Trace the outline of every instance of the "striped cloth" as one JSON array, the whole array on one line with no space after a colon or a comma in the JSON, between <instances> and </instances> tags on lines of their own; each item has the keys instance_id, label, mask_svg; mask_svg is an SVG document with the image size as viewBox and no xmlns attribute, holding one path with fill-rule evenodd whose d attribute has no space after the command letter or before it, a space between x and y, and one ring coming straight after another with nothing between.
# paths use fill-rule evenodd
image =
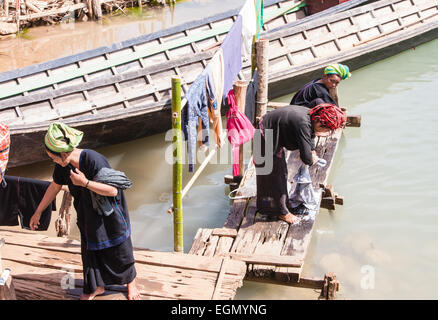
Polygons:
<instances>
[{"instance_id":1,"label":"striped cloth","mask_svg":"<svg viewBox=\"0 0 438 320\"><path fill-rule=\"evenodd\" d=\"M49 127L47 132L45 136L45 145L51 150L55 152L71 152L74 148L78 146L83 137L83 132L76 129L70 127L63 123L59 122L53 122Z\"/></svg>"},{"instance_id":2,"label":"striped cloth","mask_svg":"<svg viewBox=\"0 0 438 320\"><path fill-rule=\"evenodd\" d=\"M312 118L312 121L320 120L321 125L332 130L335 130L342 127L345 124L346 120L345 114L343 112L340 108L333 104L323 103L325 104L320 104L310 109L309 114Z\"/></svg>"},{"instance_id":3,"label":"striped cloth","mask_svg":"<svg viewBox=\"0 0 438 320\"><path fill-rule=\"evenodd\" d=\"M8 161L10 144L10 135L9 128L6 124L0 123L0 166L1 182L4 175Z\"/></svg>"},{"instance_id":4,"label":"striped cloth","mask_svg":"<svg viewBox=\"0 0 438 320\"><path fill-rule=\"evenodd\" d=\"M337 64L333 64L328 66L327 66L324 71L324 74L330 75L331 74L335 74L340 76L342 80L344 80L350 77L351 77L351 73L349 72L349 68L347 65Z\"/></svg>"}]
</instances>

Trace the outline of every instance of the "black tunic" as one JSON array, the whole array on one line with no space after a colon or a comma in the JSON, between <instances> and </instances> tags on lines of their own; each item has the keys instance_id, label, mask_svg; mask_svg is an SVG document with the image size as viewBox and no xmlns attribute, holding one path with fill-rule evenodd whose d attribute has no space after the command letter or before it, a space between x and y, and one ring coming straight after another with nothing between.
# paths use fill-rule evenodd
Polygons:
<instances>
[{"instance_id":1,"label":"black tunic","mask_svg":"<svg viewBox=\"0 0 438 320\"><path fill-rule=\"evenodd\" d=\"M263 116L263 126L264 130L270 129L273 130L273 146L274 154L280 152L283 147L289 150L300 150L300 157L303 162L308 165L312 165L313 161L312 152L315 148L313 141L314 135L311 117L308 113L309 109L294 105L291 105L274 110Z\"/></svg>"},{"instance_id":2,"label":"black tunic","mask_svg":"<svg viewBox=\"0 0 438 320\"><path fill-rule=\"evenodd\" d=\"M293 105L272 111L263 116L261 121L264 133L261 140L261 156L267 159L268 157L272 159L272 169L268 174L265 171L266 160L261 163L255 163L256 170L257 192L257 208L260 213L274 216L287 214L290 212L288 206L288 197L287 182L288 172L284 149L294 150L299 149L301 158L303 162L309 165L313 164L312 157L312 150L314 150L313 138L314 136L312 122L308 113L309 109L298 106ZM273 143L273 154L268 155L265 151L270 149L264 147L268 143ZM269 141L267 132L270 128L273 132L273 142Z\"/></svg>"},{"instance_id":3,"label":"black tunic","mask_svg":"<svg viewBox=\"0 0 438 320\"><path fill-rule=\"evenodd\" d=\"M77 222L81 235L81 249L83 265L84 285L84 293L93 293L97 287L113 284L126 284L132 281L136 275L134 264L133 250L130 235L131 230L127 205L123 191L119 189L117 196L110 198L115 210L110 216L99 215L92 205L90 191L83 187L73 185L70 176L70 168L56 165L53 175L54 182L61 185L67 185L74 199L74 204L77 214ZM106 158L93 150L85 149L81 151L79 162L79 170L91 181L101 168L110 166Z\"/></svg>"},{"instance_id":4,"label":"black tunic","mask_svg":"<svg viewBox=\"0 0 438 320\"><path fill-rule=\"evenodd\" d=\"M290 103L292 105L297 105L304 106L310 108L315 106L321 103L329 103L337 105L337 104L334 100L330 95L329 91L323 83L317 82L322 79L316 79L307 84L300 90L294 95Z\"/></svg>"}]
</instances>

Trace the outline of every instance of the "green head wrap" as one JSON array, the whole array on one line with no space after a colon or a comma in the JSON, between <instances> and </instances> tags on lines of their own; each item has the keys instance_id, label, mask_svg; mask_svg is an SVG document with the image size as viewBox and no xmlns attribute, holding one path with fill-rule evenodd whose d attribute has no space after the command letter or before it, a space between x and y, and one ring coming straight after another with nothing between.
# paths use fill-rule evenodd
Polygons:
<instances>
[{"instance_id":1,"label":"green head wrap","mask_svg":"<svg viewBox=\"0 0 438 320\"><path fill-rule=\"evenodd\" d=\"M53 122L49 127L47 132L45 136L45 144L49 150L56 152L70 152L79 144L83 137L83 132L76 129L70 127L62 123L58 122Z\"/></svg>"},{"instance_id":2,"label":"green head wrap","mask_svg":"<svg viewBox=\"0 0 438 320\"><path fill-rule=\"evenodd\" d=\"M334 64L326 67L324 71L324 74L328 75L333 74L339 75L340 76L342 80L344 80L350 77L351 77L351 73L349 71L349 67L345 65L339 64Z\"/></svg>"}]
</instances>

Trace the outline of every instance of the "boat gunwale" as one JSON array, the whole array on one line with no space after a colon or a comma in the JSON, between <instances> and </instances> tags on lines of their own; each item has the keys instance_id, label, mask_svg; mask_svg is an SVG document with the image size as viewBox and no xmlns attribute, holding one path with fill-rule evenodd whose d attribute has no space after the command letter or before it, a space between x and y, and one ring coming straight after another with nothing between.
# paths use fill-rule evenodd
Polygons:
<instances>
[{"instance_id":1,"label":"boat gunwale","mask_svg":"<svg viewBox=\"0 0 438 320\"><path fill-rule=\"evenodd\" d=\"M371 43L365 44L358 50L354 50L348 54L341 53L337 55L319 59L317 63L313 62L303 66L309 66L304 69L296 70L292 70L274 77L270 74L269 78L269 82L274 81L279 81L315 71L322 68L332 62L340 62L356 58L361 55L362 49L366 49L368 55L374 52L388 47L387 42L392 42L393 38L399 37L399 35L392 35ZM74 124L79 127L81 126L128 118L151 112L162 111L168 109L170 110L171 99L140 105L130 108L120 110L110 116L107 114L89 115L63 120L66 124ZM411 30L405 34L402 40L393 43L395 45L401 42L406 41L424 33L438 29L438 19ZM30 133L31 132L45 131L50 121L46 121L33 124L21 125L10 125L10 129L16 134ZM428 28L424 32L426 25Z\"/></svg>"},{"instance_id":2,"label":"boat gunwale","mask_svg":"<svg viewBox=\"0 0 438 320\"><path fill-rule=\"evenodd\" d=\"M59 97L85 90L91 90L97 88L114 84L118 82L128 81L152 73L158 73L165 70L186 65L189 63L200 61L204 59L209 59L213 55L212 50L191 55L191 58L182 57L160 63L156 65L113 75L107 78L116 79L115 81L110 81L104 84L98 84L103 80L97 79L92 81L57 89L53 89L48 92L37 93L25 96L19 95L6 99L0 100L0 111L12 108L19 105L25 105ZM283 37L299 33L312 28L317 28L343 19L347 19L358 14L369 12L377 8L382 8L389 5L393 5L394 0L384 0L376 3L372 3L359 8L353 9L335 14L328 17L322 17L314 21L309 22L295 28L291 28L274 32L272 31L264 34L268 40L276 40ZM289 73L291 69L278 73L280 74ZM81 111L77 113L80 114L87 111ZM425 18L417 18L420 21ZM305 69L300 66L299 69ZM70 114L69 117L75 116ZM407 1L401 0L398 2Z\"/></svg>"}]
</instances>

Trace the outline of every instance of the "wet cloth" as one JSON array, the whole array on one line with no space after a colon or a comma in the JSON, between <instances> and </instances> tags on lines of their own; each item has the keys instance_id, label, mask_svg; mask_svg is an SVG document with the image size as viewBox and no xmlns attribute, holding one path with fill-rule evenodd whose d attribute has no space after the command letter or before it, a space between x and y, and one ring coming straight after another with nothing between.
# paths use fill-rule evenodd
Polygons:
<instances>
[{"instance_id":1,"label":"wet cloth","mask_svg":"<svg viewBox=\"0 0 438 320\"><path fill-rule=\"evenodd\" d=\"M239 72L241 71L242 67L241 51L242 49L241 37L242 31L242 16L238 15L236 20L230 30L223 42L221 48L223 53L224 63L224 78L223 97L225 98L228 94L229 90L231 90Z\"/></svg>"},{"instance_id":2,"label":"wet cloth","mask_svg":"<svg viewBox=\"0 0 438 320\"><path fill-rule=\"evenodd\" d=\"M299 213L304 214L309 212L309 210L316 210L318 207L318 205L310 176L309 169L309 165L302 164L293 179L295 183L295 188L290 197L290 206L294 212L299 208Z\"/></svg>"},{"instance_id":3,"label":"wet cloth","mask_svg":"<svg viewBox=\"0 0 438 320\"><path fill-rule=\"evenodd\" d=\"M208 145L208 139L209 121L206 88L206 80L207 74L204 70L191 85L185 97L187 100L187 106L182 111L182 117L183 129L187 143L187 147L189 168L189 172L193 172L194 170L196 148L198 119L202 120L201 121L202 132L205 134L202 139L203 144Z\"/></svg>"},{"instance_id":4,"label":"wet cloth","mask_svg":"<svg viewBox=\"0 0 438 320\"><path fill-rule=\"evenodd\" d=\"M209 117L215 136L216 144L220 149L223 145L222 133L223 131L221 109L223 88L224 80L224 69L222 49L218 49L208 64L206 69L207 77L207 89L208 105Z\"/></svg>"},{"instance_id":5,"label":"wet cloth","mask_svg":"<svg viewBox=\"0 0 438 320\"><path fill-rule=\"evenodd\" d=\"M30 229L29 223L31 218L35 212L47 189L51 182L35 179L6 175L5 180L7 184L6 188L0 187L0 225L11 226L15 226L20 224L23 229ZM37 231L43 231L47 230L50 224L52 212L56 210L56 198L42 213L39 221L39 225Z\"/></svg>"},{"instance_id":6,"label":"wet cloth","mask_svg":"<svg viewBox=\"0 0 438 320\"><path fill-rule=\"evenodd\" d=\"M93 179L93 181L103 183L117 188L123 190L127 189L131 187L132 183L123 172L118 171L110 168L104 167L97 174ZM99 215L103 215L107 216L113 213L114 209L112 205L110 197L103 196L96 193L90 190L91 198L92 199L93 209L97 210Z\"/></svg>"},{"instance_id":7,"label":"wet cloth","mask_svg":"<svg viewBox=\"0 0 438 320\"><path fill-rule=\"evenodd\" d=\"M81 141L83 137L83 132L76 129L70 127L63 123L59 122L53 122L49 127L47 132L45 136L45 145L51 150L55 152L71 152L74 148L78 146Z\"/></svg>"},{"instance_id":8,"label":"wet cloth","mask_svg":"<svg viewBox=\"0 0 438 320\"><path fill-rule=\"evenodd\" d=\"M335 100L331 96L328 90L323 83L317 82L322 79L320 78L308 83L294 95L290 103L292 105L297 105L304 106L310 108L320 103L325 103L336 104ZM320 99L317 103L313 100Z\"/></svg>"},{"instance_id":9,"label":"wet cloth","mask_svg":"<svg viewBox=\"0 0 438 320\"><path fill-rule=\"evenodd\" d=\"M308 114L309 110L300 106L293 105L287 106L271 111L264 115L262 123L265 131L269 129L273 131L273 141L271 142L273 147L273 153L276 154L280 152L283 147L289 150L299 150L301 160L308 165L312 165L313 161L312 150L316 149L313 141L314 135L313 126L310 115Z\"/></svg>"},{"instance_id":10,"label":"wet cloth","mask_svg":"<svg viewBox=\"0 0 438 320\"><path fill-rule=\"evenodd\" d=\"M10 143L10 133L9 128L6 124L0 123L0 172L1 180L0 178L1 183L0 186L6 187L6 182L4 178L5 173L9 157Z\"/></svg>"},{"instance_id":11,"label":"wet cloth","mask_svg":"<svg viewBox=\"0 0 438 320\"><path fill-rule=\"evenodd\" d=\"M53 181L60 185L67 185L74 199L74 204L77 214L77 224L88 250L99 250L115 246L125 241L131 235L131 228L129 218L129 214L123 190L119 189L116 197L109 197L112 205L114 209L114 213L108 216L99 215L97 211L93 207L91 195L88 189L80 186L75 186L70 179L70 168L55 165L53 176ZM102 168L111 168L106 158L93 150L85 149L81 151L79 161L79 170L85 175L88 180L92 180Z\"/></svg>"}]
</instances>

